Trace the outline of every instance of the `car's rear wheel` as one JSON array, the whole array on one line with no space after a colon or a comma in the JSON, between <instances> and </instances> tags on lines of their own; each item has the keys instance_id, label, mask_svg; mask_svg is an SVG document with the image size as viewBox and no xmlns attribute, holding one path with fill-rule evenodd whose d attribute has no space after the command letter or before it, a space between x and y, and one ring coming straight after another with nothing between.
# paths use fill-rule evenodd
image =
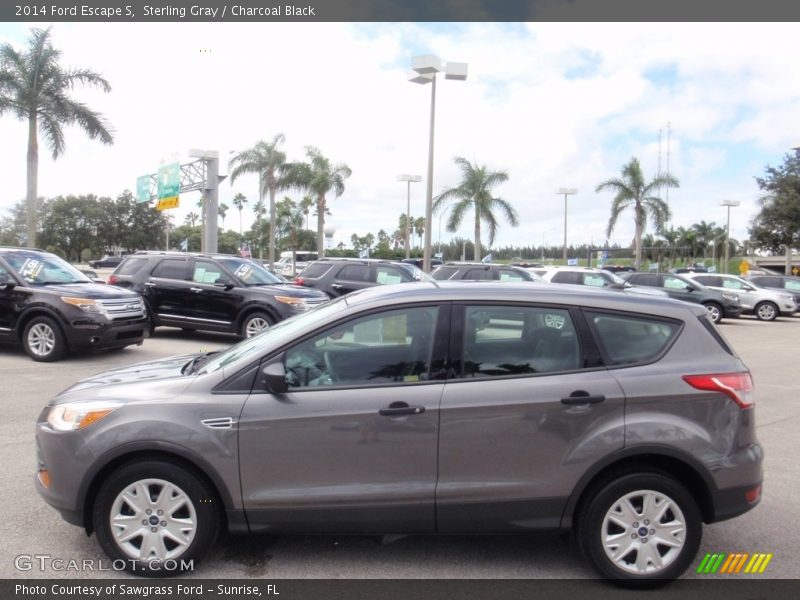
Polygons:
<instances>
[{"instance_id":1,"label":"car's rear wheel","mask_svg":"<svg viewBox=\"0 0 800 600\"><path fill-rule=\"evenodd\" d=\"M712 322L716 324L720 323L723 317L723 311L722 307L718 304L714 302L709 302L704 305L708 315Z\"/></svg>"},{"instance_id":2,"label":"car's rear wheel","mask_svg":"<svg viewBox=\"0 0 800 600\"><path fill-rule=\"evenodd\" d=\"M756 316L759 320L772 321L776 319L779 313L778 308L774 303L766 301L757 304L754 311Z\"/></svg>"},{"instance_id":3,"label":"car's rear wheel","mask_svg":"<svg viewBox=\"0 0 800 600\"><path fill-rule=\"evenodd\" d=\"M700 544L702 532L701 516L696 503L685 487L669 476L659 473L644 472L624 475L601 486L590 496L578 518L578 537L582 550L598 571L606 577L625 587L654 587L680 576L694 559Z\"/></svg>"},{"instance_id":4,"label":"car's rear wheel","mask_svg":"<svg viewBox=\"0 0 800 600\"><path fill-rule=\"evenodd\" d=\"M44 316L37 316L30 320L24 330L22 338L23 346L26 352L33 360L43 362L51 362L60 359L64 354L67 347L66 340L60 327L52 318Z\"/></svg>"},{"instance_id":5,"label":"car's rear wheel","mask_svg":"<svg viewBox=\"0 0 800 600\"><path fill-rule=\"evenodd\" d=\"M212 547L219 531L220 515L213 491L202 479L173 463L156 460L147 460L128 464L113 472L100 488L93 510L93 522L101 547L113 561L123 561L126 571L146 576L167 576L194 568Z\"/></svg>"},{"instance_id":6,"label":"car's rear wheel","mask_svg":"<svg viewBox=\"0 0 800 600\"><path fill-rule=\"evenodd\" d=\"M274 324L274 320L268 315L262 312L255 312L246 316L242 322L240 333L241 337L245 338L249 338L259 334L268 329Z\"/></svg>"}]
</instances>

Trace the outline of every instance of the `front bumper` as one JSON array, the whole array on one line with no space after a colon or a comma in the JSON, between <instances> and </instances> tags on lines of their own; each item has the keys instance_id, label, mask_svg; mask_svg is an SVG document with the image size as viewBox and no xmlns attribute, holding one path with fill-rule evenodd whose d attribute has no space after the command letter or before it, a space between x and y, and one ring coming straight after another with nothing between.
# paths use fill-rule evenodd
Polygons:
<instances>
[{"instance_id":1,"label":"front bumper","mask_svg":"<svg viewBox=\"0 0 800 600\"><path fill-rule=\"evenodd\" d=\"M65 332L70 348L74 350L80 350L90 348L104 349L113 348L119 348L134 344L141 344L149 328L149 323L147 317L132 319L110 321L104 318L82 317L70 321L69 329Z\"/></svg>"}]
</instances>

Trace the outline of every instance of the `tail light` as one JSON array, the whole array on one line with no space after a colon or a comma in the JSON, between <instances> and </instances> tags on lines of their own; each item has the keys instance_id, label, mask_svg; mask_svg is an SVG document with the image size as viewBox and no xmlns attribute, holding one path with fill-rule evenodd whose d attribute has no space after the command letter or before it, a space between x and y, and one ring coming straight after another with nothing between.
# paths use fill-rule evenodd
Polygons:
<instances>
[{"instance_id":1,"label":"tail light","mask_svg":"<svg viewBox=\"0 0 800 600\"><path fill-rule=\"evenodd\" d=\"M305 281L304 278L297 276L294 280L294 284L302 286L305 285Z\"/></svg>"},{"instance_id":2,"label":"tail light","mask_svg":"<svg viewBox=\"0 0 800 600\"><path fill-rule=\"evenodd\" d=\"M683 380L693 387L701 390L722 392L734 401L742 408L748 408L754 405L753 383L749 372L740 372L736 373L711 374L691 375L683 375Z\"/></svg>"},{"instance_id":3,"label":"tail light","mask_svg":"<svg viewBox=\"0 0 800 600\"><path fill-rule=\"evenodd\" d=\"M110 275L107 281L108 284L114 285L118 283L119 279L116 275L112 274L113 275Z\"/></svg>"}]
</instances>

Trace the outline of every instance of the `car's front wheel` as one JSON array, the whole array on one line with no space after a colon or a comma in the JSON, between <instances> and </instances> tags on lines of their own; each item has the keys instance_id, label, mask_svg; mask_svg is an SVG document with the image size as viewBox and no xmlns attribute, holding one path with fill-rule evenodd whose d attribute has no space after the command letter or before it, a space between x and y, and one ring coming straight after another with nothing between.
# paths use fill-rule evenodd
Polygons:
<instances>
[{"instance_id":1,"label":"car's front wheel","mask_svg":"<svg viewBox=\"0 0 800 600\"><path fill-rule=\"evenodd\" d=\"M125 565L125 570L143 576L167 576L194 569L211 548L217 536L220 522L220 513L213 490L201 478L173 463L156 460L146 460L128 464L113 472L100 488L94 505L93 522L100 545L111 559Z\"/></svg>"},{"instance_id":2,"label":"car's front wheel","mask_svg":"<svg viewBox=\"0 0 800 600\"><path fill-rule=\"evenodd\" d=\"M695 501L683 485L665 474L644 472L623 475L598 488L584 505L578 520L578 537L582 550L601 574L625 587L654 587L680 576L695 558L702 536L701 516Z\"/></svg>"},{"instance_id":3,"label":"car's front wheel","mask_svg":"<svg viewBox=\"0 0 800 600\"><path fill-rule=\"evenodd\" d=\"M754 311L758 320L771 321L776 319L779 313L778 308L774 303L766 301L757 304Z\"/></svg>"},{"instance_id":4,"label":"car's front wheel","mask_svg":"<svg viewBox=\"0 0 800 600\"><path fill-rule=\"evenodd\" d=\"M259 334L268 329L274 324L274 320L265 313L261 312L256 312L248 315L243 319L240 332L241 337L245 338L249 338Z\"/></svg>"},{"instance_id":5,"label":"car's front wheel","mask_svg":"<svg viewBox=\"0 0 800 600\"><path fill-rule=\"evenodd\" d=\"M23 346L26 352L33 360L43 362L51 362L60 359L64 354L67 348L66 339L60 327L51 317L39 316L30 320L24 330L22 338Z\"/></svg>"}]
</instances>

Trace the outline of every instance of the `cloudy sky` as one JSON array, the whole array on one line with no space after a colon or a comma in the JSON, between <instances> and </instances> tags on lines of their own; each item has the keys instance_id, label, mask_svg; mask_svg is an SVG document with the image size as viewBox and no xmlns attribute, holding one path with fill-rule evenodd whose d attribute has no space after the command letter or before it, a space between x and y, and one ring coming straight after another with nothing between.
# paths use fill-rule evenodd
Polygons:
<instances>
[{"instance_id":1,"label":"cloudy sky","mask_svg":"<svg viewBox=\"0 0 800 600\"><path fill-rule=\"evenodd\" d=\"M109 147L87 139L77 128L66 130L67 153L56 162L41 148L39 190L44 197L68 194L116 195L125 189L135 190L136 178L176 159L186 161L189 148L216 149L225 163L231 153L283 132L290 160L302 160L304 146L314 145L335 162L344 162L354 171L341 198L329 200L336 243L383 228L393 232L406 202L406 185L395 180L398 173L426 174L430 88L407 82L411 56L433 53L448 61L469 63L467 82L441 80L437 88L434 194L459 182L453 157L459 155L495 170L507 170L511 178L494 191L518 209L522 225L501 227L495 245L560 245L563 233L563 198L554 191L563 186L578 188L569 201L569 242L603 243L612 195L594 193L598 183L617 174L630 157L638 157L648 178L667 166L682 184L668 193L675 228L703 220L725 224L724 199L742 202L731 213L731 237L744 239L760 193L753 179L799 144L800 71L793 66L800 49L796 24L579 24L256 23L54 24L53 43L62 50L64 65L91 67L109 79L112 93L78 90L75 95L103 113L115 131L116 144ZM7 114L0 121L0 214L25 196L26 125ZM255 177L221 183L220 200L230 205L232 196L241 191L253 204L257 199L257 181ZM2 23L0 39L22 49L28 37L28 25ZM626 245L633 237L632 215L624 213L610 241ZM412 184L412 215L423 215L425 183ZM180 225L200 194L184 194L173 218ZM238 229L238 217L232 209L225 227ZM468 221L456 235L472 237ZM245 209L245 229L254 217ZM439 236L436 217L432 239ZM442 239L451 237L442 224Z\"/></svg>"}]
</instances>

